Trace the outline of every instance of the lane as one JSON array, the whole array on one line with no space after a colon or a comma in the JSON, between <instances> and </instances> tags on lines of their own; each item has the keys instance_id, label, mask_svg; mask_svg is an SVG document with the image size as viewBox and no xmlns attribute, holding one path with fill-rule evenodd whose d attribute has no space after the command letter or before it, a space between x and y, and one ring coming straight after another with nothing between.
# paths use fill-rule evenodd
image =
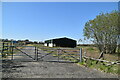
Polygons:
<instances>
[{"instance_id":1,"label":"lane","mask_svg":"<svg viewBox=\"0 0 120 80\"><path fill-rule=\"evenodd\" d=\"M85 67L80 66L75 63L66 63L50 62L45 62L45 60L52 59L54 58L55 59L52 55L47 56L43 58L43 62L42 60L37 61L37 62L31 59L27 56L23 55L25 56L18 57L14 57L14 59L15 59L17 60L10 61L5 61L3 62L3 66L1 67L3 67L2 71L3 73L2 77L5 78L116 78L119 76L115 75L114 75L98 71L94 69L90 69ZM26 48L25 52L26 52L33 57L34 57L33 53L34 53L33 49L35 48L31 47L26 47L25 50ZM40 51L41 55L39 55L39 57L43 56L48 53L41 50ZM23 60L19 61L17 59L21 59ZM27 50L28 49L30 50Z\"/></svg>"}]
</instances>

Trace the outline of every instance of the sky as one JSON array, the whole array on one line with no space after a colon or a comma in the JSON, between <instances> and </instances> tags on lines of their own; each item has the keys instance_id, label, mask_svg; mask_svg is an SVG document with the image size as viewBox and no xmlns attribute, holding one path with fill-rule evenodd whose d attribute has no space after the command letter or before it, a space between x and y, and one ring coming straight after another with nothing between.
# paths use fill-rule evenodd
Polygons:
<instances>
[{"instance_id":1,"label":"sky","mask_svg":"<svg viewBox=\"0 0 120 80\"><path fill-rule=\"evenodd\" d=\"M0 0L3 2L119 2L119 0Z\"/></svg>"},{"instance_id":2,"label":"sky","mask_svg":"<svg viewBox=\"0 0 120 80\"><path fill-rule=\"evenodd\" d=\"M2 5L2 38L7 39L23 40L28 39L32 41L43 41L49 39L65 37L71 38L77 40L82 39L84 38L83 33L84 26L86 22L93 19L98 15L103 12L104 13L109 13L114 10L118 10L118 3L116 2L3 2Z\"/></svg>"}]
</instances>

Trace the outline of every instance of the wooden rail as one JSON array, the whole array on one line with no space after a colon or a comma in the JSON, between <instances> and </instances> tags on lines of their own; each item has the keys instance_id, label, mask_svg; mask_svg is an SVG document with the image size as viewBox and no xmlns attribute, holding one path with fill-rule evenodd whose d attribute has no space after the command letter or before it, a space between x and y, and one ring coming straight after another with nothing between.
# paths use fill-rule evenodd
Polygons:
<instances>
[{"instance_id":1,"label":"wooden rail","mask_svg":"<svg viewBox=\"0 0 120 80\"><path fill-rule=\"evenodd\" d=\"M85 56L83 56L83 58L88 59L94 60L97 61L102 62L111 63L108 65L119 64L120 64L120 62L119 61L113 62L105 60L98 59Z\"/></svg>"}]
</instances>

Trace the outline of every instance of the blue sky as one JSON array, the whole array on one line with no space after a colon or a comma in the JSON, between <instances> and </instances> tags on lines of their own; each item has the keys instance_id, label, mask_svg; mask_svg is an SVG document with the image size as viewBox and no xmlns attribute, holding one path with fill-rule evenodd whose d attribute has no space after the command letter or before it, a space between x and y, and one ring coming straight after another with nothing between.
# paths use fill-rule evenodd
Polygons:
<instances>
[{"instance_id":1,"label":"blue sky","mask_svg":"<svg viewBox=\"0 0 120 80\"><path fill-rule=\"evenodd\" d=\"M83 40L83 31L85 23L90 20L95 18L99 13L104 12L102 13L110 12L113 10L118 10L118 3L116 2L3 2L2 7L2 15L3 13L2 20L2 36L3 38L14 39L18 40L19 39L28 39L34 41L43 41L47 39L63 37L66 37L74 39L78 41L78 40L82 38Z\"/></svg>"}]
</instances>

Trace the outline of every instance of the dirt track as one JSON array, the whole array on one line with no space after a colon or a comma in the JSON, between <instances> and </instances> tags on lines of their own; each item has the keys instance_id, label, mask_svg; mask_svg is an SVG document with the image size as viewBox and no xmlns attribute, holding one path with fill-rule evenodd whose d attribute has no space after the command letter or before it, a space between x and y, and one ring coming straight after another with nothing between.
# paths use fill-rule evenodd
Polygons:
<instances>
[{"instance_id":1,"label":"dirt track","mask_svg":"<svg viewBox=\"0 0 120 80\"><path fill-rule=\"evenodd\" d=\"M118 76L116 75L108 74L95 70L83 67L80 66L75 63L63 63L53 62L37 61L39 62L34 61L27 56L26 55L19 57L15 57L13 58L17 60L9 61L11 60L3 61L2 70L3 74L2 75L3 78L117 78ZM51 56L47 56L45 59L53 58ZM29 50L27 52L31 54L34 53ZM33 48L31 46L29 49L32 49L33 52ZM42 50L41 53L45 54ZM20 53L16 54L18 55L22 54ZM33 57L35 56L33 55L32 55ZM20 58L19 59L19 60L16 59ZM21 62L20 60L21 58Z\"/></svg>"}]
</instances>

